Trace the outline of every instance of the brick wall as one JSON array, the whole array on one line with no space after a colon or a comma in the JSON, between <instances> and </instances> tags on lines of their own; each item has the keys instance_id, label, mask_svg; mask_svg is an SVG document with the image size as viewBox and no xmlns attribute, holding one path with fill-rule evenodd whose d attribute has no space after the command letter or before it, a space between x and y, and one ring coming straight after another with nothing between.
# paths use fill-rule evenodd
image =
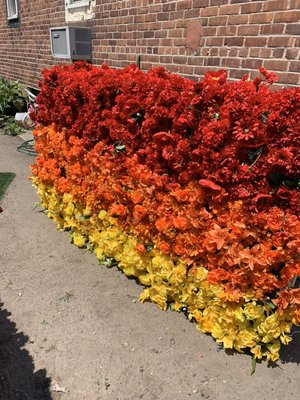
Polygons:
<instances>
[{"instance_id":1,"label":"brick wall","mask_svg":"<svg viewBox=\"0 0 300 400\"><path fill-rule=\"evenodd\" d=\"M247 72L252 77L257 75L257 68L262 66L278 73L281 85L300 85L300 63L299 59L300 31L300 0L271 0L267 1L245 0L120 0L97 0L94 11L95 19L69 24L92 27L93 47L93 64L100 64L104 62L113 67L122 67L135 62L139 54L141 61L141 67L144 71L153 66L162 65L171 71L197 79L208 70L227 69L231 79L239 79ZM20 80L32 87L36 86L36 79L40 77L40 70L61 61L52 59L50 52L49 27L65 25L65 11L64 0L42 1L19 0L19 23L8 24L6 19L5 0L0 3L0 75Z\"/></svg>"}]
</instances>

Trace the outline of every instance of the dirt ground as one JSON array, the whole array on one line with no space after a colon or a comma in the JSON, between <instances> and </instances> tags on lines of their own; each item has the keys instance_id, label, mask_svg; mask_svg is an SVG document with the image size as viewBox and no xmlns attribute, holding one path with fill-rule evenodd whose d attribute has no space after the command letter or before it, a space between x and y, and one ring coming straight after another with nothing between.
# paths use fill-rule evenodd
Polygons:
<instances>
[{"instance_id":1,"label":"dirt ground","mask_svg":"<svg viewBox=\"0 0 300 400\"><path fill-rule=\"evenodd\" d=\"M299 398L300 388L299 372L300 352L300 335L295 334L294 342L282 352L282 360L276 365L269 366L264 362L257 365L255 374L251 376L251 357L241 354L227 354L218 348L212 338L196 331L195 325L187 321L183 315L171 311L163 312L151 303L142 304L137 301L142 288L134 281L127 278L116 268L109 269L98 265L96 258L70 244L68 234L56 230L55 226L40 209L33 209L38 199L28 178L29 174L29 164L33 162L33 157L16 151L21 139L0 135L0 172L15 172L16 176L1 204L4 210L0 217L0 400L34 399L93 400L188 400L199 399L222 400L280 400Z\"/></svg>"}]
</instances>

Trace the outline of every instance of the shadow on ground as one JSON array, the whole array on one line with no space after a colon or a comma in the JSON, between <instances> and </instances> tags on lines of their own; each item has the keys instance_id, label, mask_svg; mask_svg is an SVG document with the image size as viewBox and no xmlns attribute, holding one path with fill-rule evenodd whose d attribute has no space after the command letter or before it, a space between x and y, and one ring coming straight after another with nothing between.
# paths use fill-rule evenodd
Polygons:
<instances>
[{"instance_id":1,"label":"shadow on ground","mask_svg":"<svg viewBox=\"0 0 300 400\"><path fill-rule=\"evenodd\" d=\"M11 314L3 307L3 303L0 303L0 400L51 400L50 387L50 378L47 378L45 369L34 372L34 365L32 357L24 347L30 338L22 333L17 331L16 324L9 319Z\"/></svg>"},{"instance_id":2,"label":"shadow on ground","mask_svg":"<svg viewBox=\"0 0 300 400\"><path fill-rule=\"evenodd\" d=\"M280 353L280 359L281 359L283 363L295 363L300 364L300 328L298 327L293 327L292 331L291 332L293 340L287 346L283 346Z\"/></svg>"}]
</instances>

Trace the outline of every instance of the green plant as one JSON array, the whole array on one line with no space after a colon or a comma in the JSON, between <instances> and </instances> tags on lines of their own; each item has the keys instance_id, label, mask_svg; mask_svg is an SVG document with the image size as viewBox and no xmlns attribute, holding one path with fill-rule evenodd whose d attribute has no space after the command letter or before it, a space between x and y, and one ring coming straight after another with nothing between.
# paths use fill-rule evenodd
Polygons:
<instances>
[{"instance_id":1,"label":"green plant","mask_svg":"<svg viewBox=\"0 0 300 400\"><path fill-rule=\"evenodd\" d=\"M17 124L13 116L4 116L2 119L2 125L3 131L5 135L16 136L21 134L25 132L25 130Z\"/></svg>"},{"instance_id":2,"label":"green plant","mask_svg":"<svg viewBox=\"0 0 300 400\"><path fill-rule=\"evenodd\" d=\"M26 90L19 81L14 81L3 78L0 77L0 114L8 115L15 114L16 111L19 112L26 109L26 105L28 100L28 96Z\"/></svg>"},{"instance_id":3,"label":"green plant","mask_svg":"<svg viewBox=\"0 0 300 400\"><path fill-rule=\"evenodd\" d=\"M12 181L16 175L14 173L8 172L0 172L0 199L2 198L5 193L6 190L9 185Z\"/></svg>"}]
</instances>

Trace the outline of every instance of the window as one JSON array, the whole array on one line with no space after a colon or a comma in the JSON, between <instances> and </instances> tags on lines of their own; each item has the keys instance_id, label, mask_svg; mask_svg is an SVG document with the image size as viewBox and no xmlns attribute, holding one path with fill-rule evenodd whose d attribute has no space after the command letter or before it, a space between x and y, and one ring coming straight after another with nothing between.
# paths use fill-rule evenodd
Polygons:
<instances>
[{"instance_id":1,"label":"window","mask_svg":"<svg viewBox=\"0 0 300 400\"><path fill-rule=\"evenodd\" d=\"M67 0L67 8L76 8L80 7L89 6L90 4L90 0Z\"/></svg>"},{"instance_id":2,"label":"window","mask_svg":"<svg viewBox=\"0 0 300 400\"><path fill-rule=\"evenodd\" d=\"M94 12L96 4L96 0L65 0L65 21L68 22L76 22L88 20L96 18L95 17L95 12Z\"/></svg>"},{"instance_id":3,"label":"window","mask_svg":"<svg viewBox=\"0 0 300 400\"><path fill-rule=\"evenodd\" d=\"M6 0L7 8L7 19L9 20L18 18L18 11L17 0Z\"/></svg>"}]
</instances>

